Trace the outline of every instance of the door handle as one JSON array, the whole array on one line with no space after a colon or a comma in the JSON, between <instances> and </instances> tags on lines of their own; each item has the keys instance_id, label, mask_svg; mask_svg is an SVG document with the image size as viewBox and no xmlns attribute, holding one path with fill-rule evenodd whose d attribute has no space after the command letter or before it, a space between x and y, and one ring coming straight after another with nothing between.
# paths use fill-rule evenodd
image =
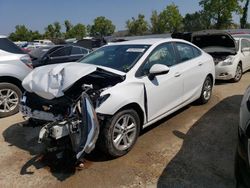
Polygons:
<instances>
[{"instance_id":1,"label":"door handle","mask_svg":"<svg viewBox=\"0 0 250 188\"><path fill-rule=\"evenodd\" d=\"M177 77L181 76L181 73L180 72L176 72L174 76Z\"/></svg>"},{"instance_id":2,"label":"door handle","mask_svg":"<svg viewBox=\"0 0 250 188\"><path fill-rule=\"evenodd\" d=\"M198 65L198 66L202 66L203 64L203 62L199 62Z\"/></svg>"}]
</instances>

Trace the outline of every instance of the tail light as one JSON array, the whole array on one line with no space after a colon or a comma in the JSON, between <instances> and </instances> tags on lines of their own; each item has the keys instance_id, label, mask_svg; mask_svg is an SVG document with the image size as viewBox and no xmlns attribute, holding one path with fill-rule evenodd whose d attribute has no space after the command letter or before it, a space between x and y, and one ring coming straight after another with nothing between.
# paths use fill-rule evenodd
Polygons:
<instances>
[{"instance_id":1,"label":"tail light","mask_svg":"<svg viewBox=\"0 0 250 188\"><path fill-rule=\"evenodd\" d=\"M23 56L19 59L22 61L22 62L30 68L33 69L31 58L27 55Z\"/></svg>"}]
</instances>

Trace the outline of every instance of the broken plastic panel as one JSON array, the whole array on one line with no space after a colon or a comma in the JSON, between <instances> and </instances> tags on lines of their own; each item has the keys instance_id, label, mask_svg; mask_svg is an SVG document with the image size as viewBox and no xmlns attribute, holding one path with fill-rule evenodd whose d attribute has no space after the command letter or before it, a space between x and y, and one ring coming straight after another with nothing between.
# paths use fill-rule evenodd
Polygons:
<instances>
[{"instance_id":1,"label":"broken plastic panel","mask_svg":"<svg viewBox=\"0 0 250 188\"><path fill-rule=\"evenodd\" d=\"M83 93L81 98L80 105L78 105L79 111L80 111L82 116L81 119L82 120L78 127L70 126L70 136L72 144L73 151L76 153L76 158L77 160L81 158L84 153L89 153L94 149L99 133L99 125L96 114L90 99L86 93Z\"/></svg>"}]
</instances>

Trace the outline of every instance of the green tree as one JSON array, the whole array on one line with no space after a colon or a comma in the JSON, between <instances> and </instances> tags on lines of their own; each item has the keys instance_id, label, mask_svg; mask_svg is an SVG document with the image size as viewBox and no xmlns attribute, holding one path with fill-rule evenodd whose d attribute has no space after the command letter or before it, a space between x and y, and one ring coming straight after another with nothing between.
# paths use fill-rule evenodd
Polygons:
<instances>
[{"instance_id":1,"label":"green tree","mask_svg":"<svg viewBox=\"0 0 250 188\"><path fill-rule=\"evenodd\" d=\"M243 8L243 14L240 20L240 24L242 29L245 28L246 28L247 24L247 17L249 2L249 0L246 0L245 5Z\"/></svg>"},{"instance_id":2,"label":"green tree","mask_svg":"<svg viewBox=\"0 0 250 188\"><path fill-rule=\"evenodd\" d=\"M141 35L148 31L148 24L146 20L145 21L145 16L141 14L139 14L137 19L136 20L133 16L132 19L133 20L129 20L126 22L126 26L130 35Z\"/></svg>"},{"instance_id":3,"label":"green tree","mask_svg":"<svg viewBox=\"0 0 250 188\"><path fill-rule=\"evenodd\" d=\"M204 12L200 11L201 12L197 12L190 14L189 13L185 15L185 17L183 19L183 27L184 31L191 31L189 32L196 31L206 29L210 29L211 23L211 22L208 16Z\"/></svg>"},{"instance_id":4,"label":"green tree","mask_svg":"<svg viewBox=\"0 0 250 188\"><path fill-rule=\"evenodd\" d=\"M210 17L211 21L215 24L215 28L218 29L222 29L227 28L231 25L232 21L232 15L233 13L237 13L237 14L241 13L241 8L239 4L239 0L201 0L199 3L203 10L209 14L206 14Z\"/></svg>"},{"instance_id":5,"label":"green tree","mask_svg":"<svg viewBox=\"0 0 250 188\"><path fill-rule=\"evenodd\" d=\"M173 3L169 5L159 14L159 25L160 29L159 29L161 33L166 32L175 32L180 30L182 26L182 19L183 19L179 11L178 6L177 6Z\"/></svg>"},{"instance_id":6,"label":"green tree","mask_svg":"<svg viewBox=\"0 0 250 188\"><path fill-rule=\"evenodd\" d=\"M151 22L151 32L155 34L162 33L160 26L160 21L159 16L156 10L155 9L152 13L150 20Z\"/></svg>"},{"instance_id":7,"label":"green tree","mask_svg":"<svg viewBox=\"0 0 250 188\"><path fill-rule=\"evenodd\" d=\"M178 6L177 6L173 3L169 5L163 10L163 11L158 14L157 11L153 11L151 17L151 29L152 33L160 33L171 32L175 32L181 30L182 26L182 21L183 19L179 11Z\"/></svg>"},{"instance_id":8,"label":"green tree","mask_svg":"<svg viewBox=\"0 0 250 188\"><path fill-rule=\"evenodd\" d=\"M92 36L99 36L103 37L104 36L108 36L114 33L115 29L115 27L112 22L112 21L102 16L95 18L94 23L91 27L90 32Z\"/></svg>"},{"instance_id":9,"label":"green tree","mask_svg":"<svg viewBox=\"0 0 250 188\"><path fill-rule=\"evenodd\" d=\"M61 26L59 22L54 22L53 26L52 24L49 24L45 29L45 37L51 40L56 39L58 39L62 37L61 28Z\"/></svg>"},{"instance_id":10,"label":"green tree","mask_svg":"<svg viewBox=\"0 0 250 188\"><path fill-rule=\"evenodd\" d=\"M15 32L12 32L9 36L9 38L13 41L30 41L31 39L31 34L29 30L27 29L25 25L17 25L15 28Z\"/></svg>"},{"instance_id":11,"label":"green tree","mask_svg":"<svg viewBox=\"0 0 250 188\"><path fill-rule=\"evenodd\" d=\"M70 30L73 26L69 20L65 20L64 23L64 25L66 29L66 34L69 30L70 32Z\"/></svg>"},{"instance_id":12,"label":"green tree","mask_svg":"<svg viewBox=\"0 0 250 188\"><path fill-rule=\"evenodd\" d=\"M34 32L30 30L30 37L31 41L33 41L37 39L42 39L43 37L38 31L34 31Z\"/></svg>"},{"instance_id":13,"label":"green tree","mask_svg":"<svg viewBox=\"0 0 250 188\"><path fill-rule=\"evenodd\" d=\"M86 29L85 25L78 23L80 24L78 24L74 26L67 32L66 31L65 38L77 38L78 40L81 39L86 36Z\"/></svg>"}]
</instances>

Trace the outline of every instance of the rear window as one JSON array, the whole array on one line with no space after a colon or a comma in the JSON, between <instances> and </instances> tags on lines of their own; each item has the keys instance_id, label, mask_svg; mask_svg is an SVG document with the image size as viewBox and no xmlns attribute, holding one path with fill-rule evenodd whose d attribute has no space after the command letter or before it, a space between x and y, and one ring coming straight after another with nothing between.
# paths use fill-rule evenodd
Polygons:
<instances>
[{"instance_id":1,"label":"rear window","mask_svg":"<svg viewBox=\"0 0 250 188\"><path fill-rule=\"evenodd\" d=\"M16 45L11 41L9 39L5 38L0 38L0 49L7 52L11 53L20 54L25 54L25 52L24 52Z\"/></svg>"}]
</instances>

